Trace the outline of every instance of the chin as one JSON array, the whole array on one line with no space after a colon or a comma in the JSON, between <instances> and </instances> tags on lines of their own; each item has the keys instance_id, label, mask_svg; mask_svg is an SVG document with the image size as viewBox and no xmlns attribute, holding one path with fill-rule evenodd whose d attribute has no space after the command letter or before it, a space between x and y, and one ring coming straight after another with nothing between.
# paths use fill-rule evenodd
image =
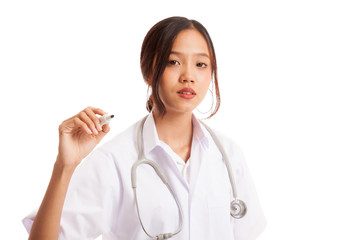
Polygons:
<instances>
[{"instance_id":1,"label":"chin","mask_svg":"<svg viewBox=\"0 0 360 240\"><path fill-rule=\"evenodd\" d=\"M177 114L181 113L185 114L187 113L192 114L192 112L193 112L195 108L191 107L182 107L180 108L166 108L168 113L177 113Z\"/></svg>"}]
</instances>

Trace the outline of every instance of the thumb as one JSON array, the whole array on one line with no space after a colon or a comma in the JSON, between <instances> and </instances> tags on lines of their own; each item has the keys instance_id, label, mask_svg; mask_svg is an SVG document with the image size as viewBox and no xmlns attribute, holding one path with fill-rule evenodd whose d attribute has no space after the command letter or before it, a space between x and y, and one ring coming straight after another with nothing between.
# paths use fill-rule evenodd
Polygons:
<instances>
[{"instance_id":1,"label":"thumb","mask_svg":"<svg viewBox=\"0 0 360 240\"><path fill-rule=\"evenodd\" d=\"M110 128L109 124L106 124L102 126L102 133L103 131L106 135L110 130Z\"/></svg>"},{"instance_id":2,"label":"thumb","mask_svg":"<svg viewBox=\"0 0 360 240\"><path fill-rule=\"evenodd\" d=\"M110 127L109 124L106 124L102 126L102 131L99 131L99 135L98 133L97 137L99 141L102 140L103 137L110 131Z\"/></svg>"}]
</instances>

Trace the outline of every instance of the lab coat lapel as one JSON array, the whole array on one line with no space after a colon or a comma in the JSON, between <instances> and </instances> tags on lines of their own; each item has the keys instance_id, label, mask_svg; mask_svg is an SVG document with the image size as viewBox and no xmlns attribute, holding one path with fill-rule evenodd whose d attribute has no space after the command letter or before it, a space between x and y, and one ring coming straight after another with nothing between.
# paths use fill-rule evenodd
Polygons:
<instances>
[{"instance_id":1,"label":"lab coat lapel","mask_svg":"<svg viewBox=\"0 0 360 240\"><path fill-rule=\"evenodd\" d=\"M209 141L211 137L210 135L197 119L193 115L193 126L194 130L193 143L191 151L190 176L189 182L190 188L190 201L192 200L195 190L197 186L199 176L200 177L205 177L203 172L207 169L204 170L204 164L207 164L205 159L211 159L210 151L209 146Z\"/></svg>"}]
</instances>

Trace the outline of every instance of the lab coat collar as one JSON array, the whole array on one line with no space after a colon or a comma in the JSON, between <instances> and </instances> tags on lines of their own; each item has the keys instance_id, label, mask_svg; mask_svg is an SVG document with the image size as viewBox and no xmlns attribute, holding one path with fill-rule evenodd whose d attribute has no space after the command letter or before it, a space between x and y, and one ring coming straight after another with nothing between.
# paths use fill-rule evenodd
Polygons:
<instances>
[{"instance_id":1,"label":"lab coat collar","mask_svg":"<svg viewBox=\"0 0 360 240\"><path fill-rule=\"evenodd\" d=\"M193 131L193 142L198 143L199 143L206 149L208 149L209 145L209 137L211 137L209 133L195 116L193 113L192 117Z\"/></svg>"},{"instance_id":2,"label":"lab coat collar","mask_svg":"<svg viewBox=\"0 0 360 240\"><path fill-rule=\"evenodd\" d=\"M153 150L158 147L161 147L162 145L157 133L155 122L153 115L152 111L148 116L144 124L143 133L143 139L147 140L143 142L144 146L144 154L148 154ZM193 131L193 144L200 143L203 148L204 146L204 149L208 149L209 145L209 139L210 135L200 123L193 113L192 117Z\"/></svg>"},{"instance_id":3,"label":"lab coat collar","mask_svg":"<svg viewBox=\"0 0 360 240\"><path fill-rule=\"evenodd\" d=\"M159 146L160 146L160 140L158 136L156 128L155 121L153 117L153 113L151 112L148 116L144 124L143 131L143 137L144 153L146 155L149 153L154 149ZM145 138L146 140L145 142L144 140Z\"/></svg>"}]
</instances>

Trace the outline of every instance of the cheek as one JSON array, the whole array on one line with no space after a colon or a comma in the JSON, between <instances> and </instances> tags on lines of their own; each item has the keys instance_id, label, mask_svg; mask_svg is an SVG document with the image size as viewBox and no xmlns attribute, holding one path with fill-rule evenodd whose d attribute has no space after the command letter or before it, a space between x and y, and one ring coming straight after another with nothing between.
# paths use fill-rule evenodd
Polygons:
<instances>
[{"instance_id":1,"label":"cheek","mask_svg":"<svg viewBox=\"0 0 360 240\"><path fill-rule=\"evenodd\" d=\"M174 77L170 70L169 71L165 70L161 79L159 89L159 93L160 97L164 102L164 98L166 98L166 95L169 91L171 89L172 83L173 81L171 80L175 78Z\"/></svg>"},{"instance_id":2,"label":"cheek","mask_svg":"<svg viewBox=\"0 0 360 240\"><path fill-rule=\"evenodd\" d=\"M165 68L165 69L162 76L161 80L161 84L162 84L166 85L171 84L172 81L173 83L176 78L176 72L168 68Z\"/></svg>"},{"instance_id":3,"label":"cheek","mask_svg":"<svg viewBox=\"0 0 360 240\"><path fill-rule=\"evenodd\" d=\"M210 83L210 81L207 81L207 82L201 85L198 89L197 93L199 96L200 97L199 100L202 101L205 97L208 92L209 87Z\"/></svg>"},{"instance_id":4,"label":"cheek","mask_svg":"<svg viewBox=\"0 0 360 240\"><path fill-rule=\"evenodd\" d=\"M201 83L201 89L204 89L205 91L206 92L210 85L210 84L212 77L212 73L210 72L206 72L202 74L201 75L199 79L198 78L200 85Z\"/></svg>"}]
</instances>

